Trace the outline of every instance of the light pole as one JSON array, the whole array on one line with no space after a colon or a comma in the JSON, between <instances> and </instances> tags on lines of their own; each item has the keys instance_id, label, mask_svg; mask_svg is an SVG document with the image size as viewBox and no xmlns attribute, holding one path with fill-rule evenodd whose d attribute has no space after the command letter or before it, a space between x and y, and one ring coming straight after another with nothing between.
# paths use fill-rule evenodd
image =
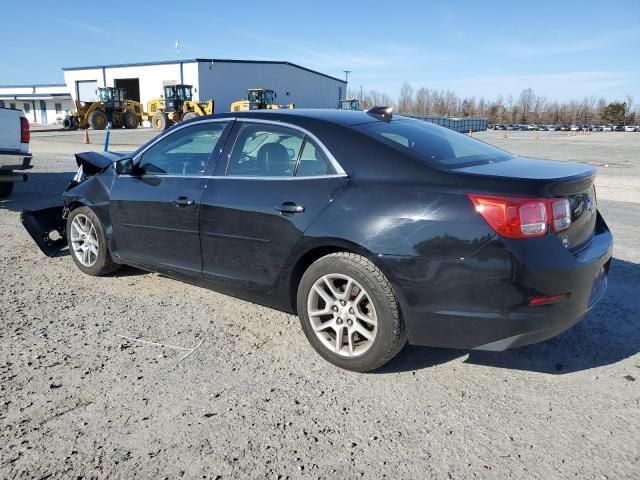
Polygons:
<instances>
[{"instance_id":1,"label":"light pole","mask_svg":"<svg viewBox=\"0 0 640 480\"><path fill-rule=\"evenodd\" d=\"M348 77L349 73L350 73L352 72L348 70L344 70L345 76L345 81L348 85Z\"/></svg>"}]
</instances>

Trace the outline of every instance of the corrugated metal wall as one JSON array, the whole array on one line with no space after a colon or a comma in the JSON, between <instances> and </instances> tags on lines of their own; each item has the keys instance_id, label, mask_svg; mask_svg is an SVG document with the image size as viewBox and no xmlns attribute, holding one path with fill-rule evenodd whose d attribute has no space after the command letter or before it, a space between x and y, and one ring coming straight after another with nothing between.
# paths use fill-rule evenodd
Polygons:
<instances>
[{"instance_id":1,"label":"corrugated metal wall","mask_svg":"<svg viewBox=\"0 0 640 480\"><path fill-rule=\"evenodd\" d=\"M278 103L285 104L294 103L297 108L336 108L340 95L345 96L346 85L342 82L334 79L285 64L278 64L206 62L199 62L199 98L204 99L213 98L215 102L215 112L220 113L229 111L232 102L246 97L247 88L267 88L275 90Z\"/></svg>"}]
</instances>

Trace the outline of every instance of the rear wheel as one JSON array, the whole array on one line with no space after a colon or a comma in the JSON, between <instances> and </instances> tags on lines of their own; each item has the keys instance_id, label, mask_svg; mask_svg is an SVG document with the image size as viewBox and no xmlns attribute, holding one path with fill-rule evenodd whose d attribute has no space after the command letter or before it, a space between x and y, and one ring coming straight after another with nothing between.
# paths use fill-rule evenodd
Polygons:
<instances>
[{"instance_id":1,"label":"rear wheel","mask_svg":"<svg viewBox=\"0 0 640 480\"><path fill-rule=\"evenodd\" d=\"M405 327L400 315L396 298L386 277L375 265L363 256L345 252L340 252L323 257L312 264L303 275L298 290L297 305L302 327L309 342L324 359L344 369L361 372L371 371L387 363L403 348L407 339Z\"/></svg>"},{"instance_id":2,"label":"rear wheel","mask_svg":"<svg viewBox=\"0 0 640 480\"><path fill-rule=\"evenodd\" d=\"M0 181L0 198L5 198L10 196L13 191L15 183L13 182L4 182Z\"/></svg>"},{"instance_id":3,"label":"rear wheel","mask_svg":"<svg viewBox=\"0 0 640 480\"><path fill-rule=\"evenodd\" d=\"M123 123L125 128L128 129L133 129L137 128L139 124L139 120L137 116L134 112L125 112L123 118Z\"/></svg>"},{"instance_id":4,"label":"rear wheel","mask_svg":"<svg viewBox=\"0 0 640 480\"><path fill-rule=\"evenodd\" d=\"M107 127L108 121L108 117L104 112L100 111L95 111L90 114L88 121L90 127L94 130L103 130Z\"/></svg>"},{"instance_id":5,"label":"rear wheel","mask_svg":"<svg viewBox=\"0 0 640 480\"><path fill-rule=\"evenodd\" d=\"M167 128L169 124L169 120L166 114L165 114L161 112L157 112L152 118L152 122L151 122L154 129L157 129L162 131L166 129Z\"/></svg>"},{"instance_id":6,"label":"rear wheel","mask_svg":"<svg viewBox=\"0 0 640 480\"><path fill-rule=\"evenodd\" d=\"M193 111L189 111L184 114L182 118L182 121L186 121L197 117L198 115L194 112Z\"/></svg>"},{"instance_id":7,"label":"rear wheel","mask_svg":"<svg viewBox=\"0 0 640 480\"><path fill-rule=\"evenodd\" d=\"M72 257L78 268L85 273L94 276L101 276L114 272L121 266L113 261L109 252L107 241L102 224L97 216L90 208L83 206L75 209L68 216L66 228L67 240Z\"/></svg>"}]
</instances>

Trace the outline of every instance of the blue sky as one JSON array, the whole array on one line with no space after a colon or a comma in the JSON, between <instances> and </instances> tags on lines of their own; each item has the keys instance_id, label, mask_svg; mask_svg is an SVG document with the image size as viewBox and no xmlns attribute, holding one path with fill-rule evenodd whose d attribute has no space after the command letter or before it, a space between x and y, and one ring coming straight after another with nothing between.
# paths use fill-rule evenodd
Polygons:
<instances>
[{"instance_id":1,"label":"blue sky","mask_svg":"<svg viewBox=\"0 0 640 480\"><path fill-rule=\"evenodd\" d=\"M344 69L352 70L349 87L381 90L396 98L404 80L416 87L450 89L462 96L471 95L493 98L499 94L516 94L530 86L538 93L557 100L597 95L611 100L634 94L636 105L640 100L640 0L561 1L400 1L375 2L345 1L236 1L228 2L171 0L94 2L3 0L0 11L5 20L0 28L0 84L62 82L61 67L176 59L175 43L178 38L182 45L181 57L260 59L286 60L342 78Z\"/></svg>"}]
</instances>

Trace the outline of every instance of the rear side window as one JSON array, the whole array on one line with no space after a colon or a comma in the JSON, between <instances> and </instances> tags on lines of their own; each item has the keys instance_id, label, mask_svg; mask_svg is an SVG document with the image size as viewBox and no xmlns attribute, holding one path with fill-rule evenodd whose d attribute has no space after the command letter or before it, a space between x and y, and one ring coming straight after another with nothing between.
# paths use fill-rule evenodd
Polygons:
<instances>
[{"instance_id":1,"label":"rear side window","mask_svg":"<svg viewBox=\"0 0 640 480\"><path fill-rule=\"evenodd\" d=\"M298 177L321 176L335 173L329 161L323 152L305 133L291 128L270 124L244 122L241 128L229 159L226 176L267 177Z\"/></svg>"},{"instance_id":2,"label":"rear side window","mask_svg":"<svg viewBox=\"0 0 640 480\"><path fill-rule=\"evenodd\" d=\"M462 134L421 120L407 119L400 119L389 122L375 122L354 126L355 129L404 153L408 153L421 160L432 165L448 168L458 168L481 164L498 162L510 159L514 155Z\"/></svg>"}]
</instances>

